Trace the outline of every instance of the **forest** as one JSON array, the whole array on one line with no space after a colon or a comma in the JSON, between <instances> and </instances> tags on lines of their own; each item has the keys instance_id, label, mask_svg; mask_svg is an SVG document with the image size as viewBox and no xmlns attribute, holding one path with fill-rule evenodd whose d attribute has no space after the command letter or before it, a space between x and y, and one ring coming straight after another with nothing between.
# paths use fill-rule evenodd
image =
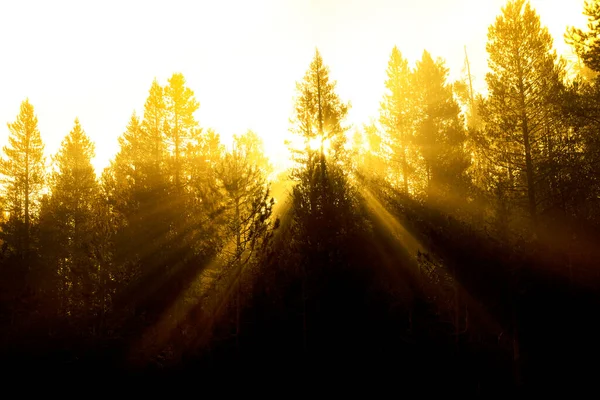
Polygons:
<instances>
[{"instance_id":1,"label":"forest","mask_svg":"<svg viewBox=\"0 0 600 400\"><path fill-rule=\"evenodd\" d=\"M349 102L339 96L324 55L316 49L304 75L298 77L289 130L297 140L286 142L293 167L279 171L272 166L259 131L240 132L229 147L214 129L204 128L195 117L200 105L182 73L175 73L165 82L151 81L141 116L133 112L119 139L119 149L100 177L92 166L95 146L77 117L56 155L46 159L34 106L25 99L15 120L8 124L8 139L0 164L2 215L0 229L0 355L4 378L51 379L105 386L120 380L177 379L202 389L221 381L251 392L241 381L253 381L252 389L265 393L284 383L290 388L330 386L340 389L388 387L397 394L534 395L582 390L595 385L600 332L600 45L600 0L588 0L581 11L589 18L587 27L569 27L563 37L579 58L573 70L554 50L553 38L527 0L507 0L488 31L486 93L474 92L470 74L451 83L445 62L425 50L413 68L398 47L391 48L378 116L362 126L348 126Z\"/></svg>"}]
</instances>

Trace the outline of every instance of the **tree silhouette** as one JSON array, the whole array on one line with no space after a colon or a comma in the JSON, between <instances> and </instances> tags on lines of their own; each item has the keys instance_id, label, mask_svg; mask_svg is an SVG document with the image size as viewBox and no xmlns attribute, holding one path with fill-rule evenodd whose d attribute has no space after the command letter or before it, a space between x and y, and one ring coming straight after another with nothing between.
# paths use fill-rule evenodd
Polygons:
<instances>
[{"instance_id":1,"label":"tree silhouette","mask_svg":"<svg viewBox=\"0 0 600 400\"><path fill-rule=\"evenodd\" d=\"M565 35L566 42L571 45L578 56L582 58L586 66L596 72L600 72L600 2L597 0L586 0L584 4L584 9L583 13L588 19L587 30L574 27L570 27Z\"/></svg>"},{"instance_id":2,"label":"tree silhouette","mask_svg":"<svg viewBox=\"0 0 600 400\"><path fill-rule=\"evenodd\" d=\"M0 164L0 172L3 176L3 182L5 186L5 209L9 214L8 220L3 227L3 239L5 244L11 252L27 260L31 247L31 229L36 217L43 188L45 173L44 157L43 153L44 148L38 128L38 121L32 106L27 99L21 103L20 110L15 122L8 124L10 135L8 139L9 145L4 147L5 157Z\"/></svg>"},{"instance_id":3,"label":"tree silhouette","mask_svg":"<svg viewBox=\"0 0 600 400\"><path fill-rule=\"evenodd\" d=\"M41 214L41 228L45 238L45 259L49 267L55 271L58 286L60 315L64 316L90 312L95 309L94 298L99 297L100 289L99 284L102 265L98 257L97 245L98 245L96 220L95 216L98 212L100 190L91 160L94 156L94 146L83 130L78 119L75 119L74 126L70 133L66 136L54 160L55 168L50 180L51 195Z\"/></svg>"},{"instance_id":4,"label":"tree silhouette","mask_svg":"<svg viewBox=\"0 0 600 400\"><path fill-rule=\"evenodd\" d=\"M560 85L560 71L556 54L552 49L552 39L547 29L541 26L539 17L526 0L509 1L494 24L489 28L487 48L489 55L489 72L486 77L490 93L482 113L483 119L489 129L494 129L489 138L493 149L490 155L495 158L495 163L503 168L508 185L517 190L523 190L527 198L527 210L535 226L537 219L537 208L539 200L536 193L540 178L539 164L547 154L543 154L541 142L547 138L551 97L556 95Z\"/></svg>"},{"instance_id":5,"label":"tree silhouette","mask_svg":"<svg viewBox=\"0 0 600 400\"><path fill-rule=\"evenodd\" d=\"M390 52L378 111L361 125L349 127L350 104L342 100L328 67L317 49L297 83L289 121L291 169L273 170L262 141L275 139L250 130L235 136L203 126L196 120L199 104L182 74L174 72L166 82L152 81L141 112L125 120L115 156L98 181L93 165L94 146L77 119L47 169L44 163L44 148L32 105L25 99L14 122L8 124L9 134L0 168L3 211L0 233L0 358L9 372L22 373L31 382L54 373L66 384L82 376L97 380L107 372L156 377L185 374L210 380L213 375L263 379L276 373L310 384L309 374L336 371L347 380L381 378L380 371L391 373L408 390L510 395L549 390L559 381L573 391L575 380L594 382L593 370L579 360L580 355L593 356L599 333L594 316L600 306L598 265L600 225L600 87L596 76L580 69L568 75L565 62L556 56L549 33L527 0L508 0L488 32L489 74L481 94L474 93L471 78L450 84L447 64L424 51L413 67L396 46ZM600 2L587 1L583 10L590 19L587 29L569 29L566 38L589 69L600 70ZM227 115L236 120L242 115L231 109ZM283 116L270 113L265 118L275 121Z\"/></svg>"},{"instance_id":6,"label":"tree silhouette","mask_svg":"<svg viewBox=\"0 0 600 400\"><path fill-rule=\"evenodd\" d=\"M194 134L194 130L197 129L197 123L194 117L194 112L199 108L199 104L195 99L193 91L184 85L186 82L184 76L180 73L176 73L168 80L168 84L164 89L164 103L166 107L166 137L168 140L169 148L172 158L172 165L173 183L177 194L183 190L182 173L184 167L182 163L186 146Z\"/></svg>"},{"instance_id":7,"label":"tree silhouette","mask_svg":"<svg viewBox=\"0 0 600 400\"><path fill-rule=\"evenodd\" d=\"M269 168L268 162L262 151L262 141L254 132L249 131L243 135L234 137L234 142L232 150L224 155L216 169L217 176L225 196L226 223L227 236L234 238L233 251L230 255L232 263L237 271L236 322L236 336L240 335L240 302L242 274L254 252L265 247L272 234L271 216L274 199L269 197L269 189L266 173Z\"/></svg>"},{"instance_id":8,"label":"tree silhouette","mask_svg":"<svg viewBox=\"0 0 600 400\"><path fill-rule=\"evenodd\" d=\"M453 96L452 88L447 81L448 70L442 60L434 61L428 52L424 51L422 58L417 64L414 74L414 90L418 105L415 114L416 121L415 142L423 162L423 170L425 177L426 191L431 200L448 199L448 194L464 192L465 171L468 166L468 160L464 152L463 145L466 138L463 119L461 118L459 106Z\"/></svg>"},{"instance_id":9,"label":"tree silhouette","mask_svg":"<svg viewBox=\"0 0 600 400\"><path fill-rule=\"evenodd\" d=\"M387 91L381 104L380 119L381 123L386 129L392 153L393 161L399 164L402 177L404 192L409 194L409 182L411 171L409 152L413 143L413 137L416 112L415 108L414 89L412 79L412 72L408 65L408 61L404 59L398 48L394 45L387 68L387 79L385 83Z\"/></svg>"}]
</instances>

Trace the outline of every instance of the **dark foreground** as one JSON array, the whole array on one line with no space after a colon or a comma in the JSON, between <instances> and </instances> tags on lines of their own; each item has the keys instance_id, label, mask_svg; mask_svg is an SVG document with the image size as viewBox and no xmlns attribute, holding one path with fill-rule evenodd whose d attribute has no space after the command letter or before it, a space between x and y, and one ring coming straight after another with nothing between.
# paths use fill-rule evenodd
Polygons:
<instances>
[{"instance_id":1,"label":"dark foreground","mask_svg":"<svg viewBox=\"0 0 600 400\"><path fill-rule=\"evenodd\" d=\"M363 204L364 223L332 245L336 251L299 252L293 231L284 221L269 253L245 282L240 294L239 320L236 294L231 295L208 330L201 305L189 311L156 349L132 354L132 349L153 321L169 307L159 301L115 324L119 329L101 335L66 329L51 333L33 325L31 330L3 345L3 373L8 382L26 382L36 379L88 383L105 387L115 384L157 384L176 381L183 387L207 388L216 385L226 391L240 389L249 392L291 394L302 388L330 387L339 390L390 388L394 394L460 394L486 397L515 394L580 393L593 386L599 370L597 364L599 328L598 271L581 269L564 274L549 248L537 253L520 252L488 239L449 219L439 220L436 213L411 214L411 210L388 208L430 253L415 258L385 217ZM157 293L158 298L169 299L169 290L185 287L179 281ZM182 273L179 278L188 280L194 273Z\"/></svg>"}]
</instances>

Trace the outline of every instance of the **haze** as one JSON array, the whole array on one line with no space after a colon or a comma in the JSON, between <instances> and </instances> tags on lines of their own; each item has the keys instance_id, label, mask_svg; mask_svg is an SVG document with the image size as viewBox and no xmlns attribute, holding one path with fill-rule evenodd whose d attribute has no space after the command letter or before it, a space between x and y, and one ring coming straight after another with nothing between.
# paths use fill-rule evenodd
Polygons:
<instances>
[{"instance_id":1,"label":"haze","mask_svg":"<svg viewBox=\"0 0 600 400\"><path fill-rule=\"evenodd\" d=\"M353 104L347 121L358 126L377 116L389 54L395 44L413 64L425 49L446 60L452 79L459 77L464 64L464 45L468 47L476 89L483 90L486 65L485 47L487 30L504 4L503 0L413 0L230 1L107 1L94 3L71 1L9 1L0 3L0 51L4 56L0 69L0 143L5 144L8 134L5 123L13 121L18 112L21 101L28 97L35 108L47 155L54 154L77 117L96 146L95 168L100 173L117 151L117 139L124 131L132 111L141 111L154 77L163 85L173 72L182 72L200 103L197 119L203 128L212 127L228 142L233 134L253 129L265 139L266 151L276 165L285 164L288 154L283 142L287 136L296 80L301 78L317 46L331 67L332 78L337 80L340 98ZM567 50L562 37L567 25L584 25L583 0L532 0L533 4L555 39L555 45L561 54Z\"/></svg>"}]
</instances>

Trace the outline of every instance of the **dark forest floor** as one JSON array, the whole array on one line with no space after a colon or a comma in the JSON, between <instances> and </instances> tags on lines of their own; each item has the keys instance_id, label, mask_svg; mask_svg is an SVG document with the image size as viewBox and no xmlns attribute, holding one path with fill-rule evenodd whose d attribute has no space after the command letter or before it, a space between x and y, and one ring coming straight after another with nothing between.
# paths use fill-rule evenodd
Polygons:
<instances>
[{"instance_id":1,"label":"dark forest floor","mask_svg":"<svg viewBox=\"0 0 600 400\"><path fill-rule=\"evenodd\" d=\"M40 341L39 337L7 351L2 358L6 378L16 382L36 376L47 378L77 377L81 382L102 380L107 383L164 382L175 380L184 385L225 385L224 389L239 389L243 382L251 382L248 391L270 393L285 383L288 389L327 386L335 389L352 391L354 387L390 388L398 394L457 394L487 397L525 393L532 395L580 392L593 385L599 371L597 366L600 298L595 282L576 283L521 258L508 269L502 247L483 245L485 239L458 234L454 237L433 232L438 227L434 217L417 221L403 208L384 207L366 196L362 205L367 229L349 239L345 264L333 265L316 272L310 280L311 291L304 291L302 277L288 269L290 261L278 256L261 266L264 271L254 286L241 315L241 333L236 337L231 306L215 327L209 346L201 349L183 349L175 362L161 362L161 354L142 367L129 365L126 356L130 342L122 338L96 341ZM285 255L290 241L285 232L279 232L274 251ZM519 358L515 360L514 333L518 336ZM519 276L515 287L514 272L517 266Z\"/></svg>"}]
</instances>

